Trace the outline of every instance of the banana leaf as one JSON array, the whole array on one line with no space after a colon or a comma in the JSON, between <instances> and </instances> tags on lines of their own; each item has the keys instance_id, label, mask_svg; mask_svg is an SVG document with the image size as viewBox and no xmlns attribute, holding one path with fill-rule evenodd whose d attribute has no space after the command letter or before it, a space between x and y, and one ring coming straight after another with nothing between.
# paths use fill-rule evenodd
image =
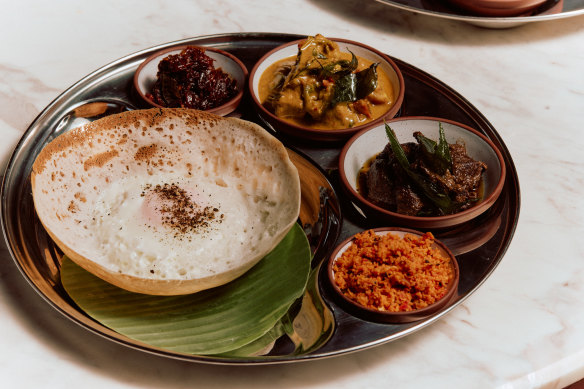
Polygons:
<instances>
[{"instance_id":1,"label":"banana leaf","mask_svg":"<svg viewBox=\"0 0 584 389\"><path fill-rule=\"evenodd\" d=\"M282 331L277 326L294 301L303 295L310 270L310 248L306 237L300 226L295 224L283 240L253 268L241 277L223 286L193 294L181 296L156 296L132 293L112 285L86 271L65 257L61 270L61 280L66 291L79 307L98 322L128 337L156 347L183 353L207 355L225 353L250 345L245 351L251 354L263 347Z\"/></svg>"},{"instance_id":2,"label":"banana leaf","mask_svg":"<svg viewBox=\"0 0 584 389\"><path fill-rule=\"evenodd\" d=\"M250 357L262 355L271 349L276 340L286 333L284 325L280 319L265 335L237 349L214 355L216 357L235 358Z\"/></svg>"}]
</instances>

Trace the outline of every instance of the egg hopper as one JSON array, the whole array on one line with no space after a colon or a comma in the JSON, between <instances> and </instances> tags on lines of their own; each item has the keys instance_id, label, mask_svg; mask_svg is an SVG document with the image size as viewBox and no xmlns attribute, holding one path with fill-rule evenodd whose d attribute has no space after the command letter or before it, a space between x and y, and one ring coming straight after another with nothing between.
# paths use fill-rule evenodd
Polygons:
<instances>
[{"instance_id":1,"label":"egg hopper","mask_svg":"<svg viewBox=\"0 0 584 389\"><path fill-rule=\"evenodd\" d=\"M225 118L200 111L181 109L151 109L130 111L108 116L60 135L45 146L36 159L31 176L31 185L36 212L47 232L65 254L84 269L117 286L134 292L161 295L187 294L222 285L242 275L279 243L297 219L300 205L300 185L297 171L282 144L256 124L233 118Z\"/></svg>"}]
</instances>

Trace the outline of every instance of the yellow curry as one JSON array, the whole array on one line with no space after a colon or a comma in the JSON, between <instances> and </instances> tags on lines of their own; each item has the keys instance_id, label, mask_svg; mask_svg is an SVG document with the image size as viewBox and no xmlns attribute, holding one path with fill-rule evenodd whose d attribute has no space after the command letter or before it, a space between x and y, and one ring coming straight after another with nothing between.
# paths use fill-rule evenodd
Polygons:
<instances>
[{"instance_id":1,"label":"yellow curry","mask_svg":"<svg viewBox=\"0 0 584 389\"><path fill-rule=\"evenodd\" d=\"M259 84L260 100L265 107L277 116L293 123L317 129L338 129L349 128L366 123L380 117L389 110L395 101L390 79L384 72L377 69L378 64L356 56L350 52L342 52L337 44L319 34L300 43L298 55L275 62L262 74Z\"/></svg>"}]
</instances>

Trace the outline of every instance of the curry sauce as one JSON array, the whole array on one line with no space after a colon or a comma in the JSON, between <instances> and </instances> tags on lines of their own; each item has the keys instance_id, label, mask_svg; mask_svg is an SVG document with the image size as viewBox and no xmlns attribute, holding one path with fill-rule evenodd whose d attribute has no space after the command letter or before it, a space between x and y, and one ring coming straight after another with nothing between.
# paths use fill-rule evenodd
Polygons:
<instances>
[{"instance_id":1,"label":"curry sauce","mask_svg":"<svg viewBox=\"0 0 584 389\"><path fill-rule=\"evenodd\" d=\"M267 68L260 78L259 85L259 99L265 107L277 116L292 123L316 129L338 129L349 128L375 120L385 114L395 103L392 84L387 74L377 68L377 64L368 60L340 50L338 44L320 35L316 35L299 44L298 55L280 60Z\"/></svg>"}]
</instances>

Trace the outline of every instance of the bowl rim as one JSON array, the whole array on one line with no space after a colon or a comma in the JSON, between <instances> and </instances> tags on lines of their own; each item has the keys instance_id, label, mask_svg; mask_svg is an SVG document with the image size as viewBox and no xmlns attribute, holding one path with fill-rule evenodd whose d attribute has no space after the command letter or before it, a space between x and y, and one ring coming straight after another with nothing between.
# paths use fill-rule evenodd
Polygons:
<instances>
[{"instance_id":1,"label":"bowl rim","mask_svg":"<svg viewBox=\"0 0 584 389\"><path fill-rule=\"evenodd\" d=\"M352 310L356 315L360 315L367 319L385 322L402 323L420 320L450 305L458 295L458 285L460 278L460 268L456 257L446 245L441 241L434 237L434 244L438 245L445 252L449 258L454 271L454 276L448 287L447 293L440 299L432 304L420 309L409 311L382 311L375 309L366 307L350 299L344 295L334 280L334 275L333 266L339 256L340 251L351 243L355 238L357 234L370 230L377 234L381 232L383 233L402 232L405 234L412 234L421 237L425 232L413 229L401 227L378 227L358 232L345 239L335 247L328 259L327 268L327 278L336 295L340 300L344 306Z\"/></svg>"},{"instance_id":2,"label":"bowl rim","mask_svg":"<svg viewBox=\"0 0 584 389\"><path fill-rule=\"evenodd\" d=\"M203 111L211 113L219 113L226 114L232 112L237 106L242 99L249 74L247 68L243 62L234 55L226 51L217 48L197 45L185 44L170 47L156 51L147 57L138 67L134 73L133 80L133 85L134 89L142 99L153 107L162 108L170 108L155 103L146 97L146 94L139 85L139 77L143 70L150 62L154 61L159 57L161 60L171 52L180 51L188 47L192 47L200 49L206 52L210 51L223 56L233 61L242 72L243 78L242 84L238 85L239 89L238 93L233 97L219 106ZM228 108L233 105L232 109ZM231 73L231 77L235 78Z\"/></svg>"},{"instance_id":3,"label":"bowl rim","mask_svg":"<svg viewBox=\"0 0 584 389\"><path fill-rule=\"evenodd\" d=\"M509 9L531 7L545 2L548 0L471 0L455 0L456 3L463 4L467 4L470 6L479 7L496 8Z\"/></svg>"},{"instance_id":4,"label":"bowl rim","mask_svg":"<svg viewBox=\"0 0 584 389\"><path fill-rule=\"evenodd\" d=\"M525 14L537 8L548 0L478 0L474 2L467 0L447 0L454 5L461 8L476 14L480 14L489 16L511 16Z\"/></svg>"},{"instance_id":5,"label":"bowl rim","mask_svg":"<svg viewBox=\"0 0 584 389\"><path fill-rule=\"evenodd\" d=\"M266 115L269 121L276 122L293 129L294 135L296 136L312 138L329 138L333 139L346 138L369 127L374 126L388 117L394 117L401 108L405 94L405 83L403 75L397 64L386 54L366 44L348 39L340 38L328 37L329 40L339 43L345 43L361 47L374 53L382 58L395 72L399 82L399 91L394 103L385 114L376 119L366 123L350 128L326 130L320 129L315 129L298 125L294 123L283 120L269 111L262 105L254 91L254 79L258 69L263 62L273 54L290 46L295 45L306 40L307 38L298 39L278 46L264 54L254 65L250 73L248 80L248 89L253 102L257 109L261 111L261 115ZM292 131L283 131L281 132L291 133Z\"/></svg>"},{"instance_id":6,"label":"bowl rim","mask_svg":"<svg viewBox=\"0 0 584 389\"><path fill-rule=\"evenodd\" d=\"M500 168L500 174L499 179L493 190L476 205L462 211L453 214L440 216L412 216L390 211L375 204L366 199L359 193L354 188L349 182L343 167L346 156L353 143L360 137L369 131L374 130L377 126L371 127L363 130L353 136L343 147L339 156L339 162L338 166L341 183L353 198L373 210L382 214L407 223L410 225L423 225L427 228L440 227L450 227L465 222L478 216L483 213L493 205L502 191L506 178L506 168L505 161L501 152L489 138L467 125L448 119L426 116L408 116L391 119L386 121L388 124L396 122L415 120L422 120L440 122L446 123L460 127L472 133L481 139L493 150L497 157Z\"/></svg>"}]
</instances>

